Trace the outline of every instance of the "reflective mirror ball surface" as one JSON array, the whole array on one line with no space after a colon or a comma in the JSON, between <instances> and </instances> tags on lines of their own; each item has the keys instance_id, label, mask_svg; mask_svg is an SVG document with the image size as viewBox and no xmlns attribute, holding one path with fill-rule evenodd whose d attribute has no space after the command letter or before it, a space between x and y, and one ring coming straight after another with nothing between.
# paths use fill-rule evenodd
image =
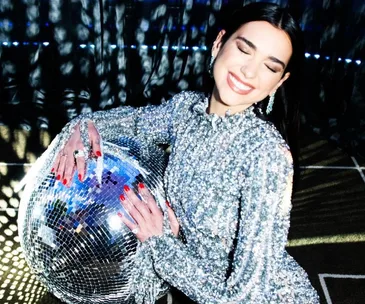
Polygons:
<instances>
[{"instance_id":1,"label":"reflective mirror ball surface","mask_svg":"<svg viewBox=\"0 0 365 304\"><path fill-rule=\"evenodd\" d=\"M76 173L70 188L66 187L51 174L26 187L20 204L18 221L20 241L26 260L40 281L44 283L50 292L63 301L70 304L89 303L134 303L130 288L130 278L135 266L133 258L138 244L133 233L122 223L117 214L119 212L129 216L120 203L119 195L123 193L123 186L127 185L136 191L139 182L143 182L155 197L158 204L163 207L165 203L162 185L162 178L166 163L164 152L160 149L132 138L122 138L116 142L104 142L103 155L103 167L99 166L101 161L89 160L87 173L83 182L79 181ZM96 172L102 168L102 178L100 184Z\"/></svg>"}]
</instances>

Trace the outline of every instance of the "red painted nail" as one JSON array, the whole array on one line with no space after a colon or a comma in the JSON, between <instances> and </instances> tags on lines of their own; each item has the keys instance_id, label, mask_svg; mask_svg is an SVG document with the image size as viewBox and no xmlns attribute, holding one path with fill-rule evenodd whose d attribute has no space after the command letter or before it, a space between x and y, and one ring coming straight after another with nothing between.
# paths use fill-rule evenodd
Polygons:
<instances>
[{"instance_id":1,"label":"red painted nail","mask_svg":"<svg viewBox=\"0 0 365 304\"><path fill-rule=\"evenodd\" d=\"M125 197L122 193L119 198L121 199L119 200L125 201Z\"/></svg>"},{"instance_id":2,"label":"red painted nail","mask_svg":"<svg viewBox=\"0 0 365 304\"><path fill-rule=\"evenodd\" d=\"M53 167L51 170L51 172L52 174L55 170Z\"/></svg>"},{"instance_id":3,"label":"red painted nail","mask_svg":"<svg viewBox=\"0 0 365 304\"><path fill-rule=\"evenodd\" d=\"M80 174L78 174L78 177L79 181L82 181L82 175Z\"/></svg>"},{"instance_id":4,"label":"red painted nail","mask_svg":"<svg viewBox=\"0 0 365 304\"><path fill-rule=\"evenodd\" d=\"M95 154L96 156L101 157L102 155L100 151L96 151Z\"/></svg>"},{"instance_id":5,"label":"red painted nail","mask_svg":"<svg viewBox=\"0 0 365 304\"><path fill-rule=\"evenodd\" d=\"M139 183L138 186L140 189L144 189L145 187L146 186L142 183Z\"/></svg>"},{"instance_id":6,"label":"red painted nail","mask_svg":"<svg viewBox=\"0 0 365 304\"><path fill-rule=\"evenodd\" d=\"M118 212L117 214L121 219L123 216L124 215L120 212Z\"/></svg>"},{"instance_id":7,"label":"red painted nail","mask_svg":"<svg viewBox=\"0 0 365 304\"><path fill-rule=\"evenodd\" d=\"M67 179L63 179L63 182L62 182L65 186L67 183Z\"/></svg>"},{"instance_id":8,"label":"red painted nail","mask_svg":"<svg viewBox=\"0 0 365 304\"><path fill-rule=\"evenodd\" d=\"M168 207L171 208L171 203L170 205L169 201L165 200L167 201L165 202Z\"/></svg>"},{"instance_id":9,"label":"red painted nail","mask_svg":"<svg viewBox=\"0 0 365 304\"><path fill-rule=\"evenodd\" d=\"M126 192L130 191L130 187L128 185L124 185L123 190L124 188L125 193Z\"/></svg>"},{"instance_id":10,"label":"red painted nail","mask_svg":"<svg viewBox=\"0 0 365 304\"><path fill-rule=\"evenodd\" d=\"M60 175L57 175L56 180L60 180L61 176L60 178Z\"/></svg>"}]
</instances>

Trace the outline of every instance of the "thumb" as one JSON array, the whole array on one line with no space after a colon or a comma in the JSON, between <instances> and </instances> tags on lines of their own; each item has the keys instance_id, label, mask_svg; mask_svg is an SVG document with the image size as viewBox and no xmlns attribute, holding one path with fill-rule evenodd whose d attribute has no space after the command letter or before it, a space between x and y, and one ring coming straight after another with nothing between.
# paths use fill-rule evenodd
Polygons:
<instances>
[{"instance_id":1,"label":"thumb","mask_svg":"<svg viewBox=\"0 0 365 304\"><path fill-rule=\"evenodd\" d=\"M167 201L166 200L167 211L170 224L170 228L171 228L173 234L177 237L179 232L179 223L175 214L171 207L170 203Z\"/></svg>"},{"instance_id":2,"label":"thumb","mask_svg":"<svg viewBox=\"0 0 365 304\"><path fill-rule=\"evenodd\" d=\"M90 120L88 123L88 128L90 143L93 154L98 157L102 156L102 152L101 141L100 135L95 126Z\"/></svg>"}]
</instances>

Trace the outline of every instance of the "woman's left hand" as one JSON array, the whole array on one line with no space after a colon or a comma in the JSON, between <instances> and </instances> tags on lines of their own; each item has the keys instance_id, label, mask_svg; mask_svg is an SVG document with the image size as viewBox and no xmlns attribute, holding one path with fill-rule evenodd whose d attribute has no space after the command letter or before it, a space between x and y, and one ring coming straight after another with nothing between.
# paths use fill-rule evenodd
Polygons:
<instances>
[{"instance_id":1,"label":"woman's left hand","mask_svg":"<svg viewBox=\"0 0 365 304\"><path fill-rule=\"evenodd\" d=\"M143 202L135 193L135 192L126 185L124 187L124 193L120 197L122 205L129 213L136 223L134 223L120 213L118 214L124 224L134 233L138 239L142 242L153 236L159 236L163 234L163 213L157 205L152 195L145 187L143 183L139 183L138 186L140 196L143 198ZM176 217L168 202L166 202L168 215L172 232L177 237L179 230L179 225Z\"/></svg>"}]
</instances>

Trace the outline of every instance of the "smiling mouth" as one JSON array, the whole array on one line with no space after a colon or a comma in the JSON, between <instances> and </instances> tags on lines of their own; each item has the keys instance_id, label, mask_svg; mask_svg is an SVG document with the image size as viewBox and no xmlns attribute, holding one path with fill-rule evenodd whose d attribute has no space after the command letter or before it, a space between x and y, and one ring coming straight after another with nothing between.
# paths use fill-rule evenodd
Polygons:
<instances>
[{"instance_id":1,"label":"smiling mouth","mask_svg":"<svg viewBox=\"0 0 365 304\"><path fill-rule=\"evenodd\" d=\"M253 91L254 89L254 87L250 85L244 83L237 79L232 73L228 73L227 80L228 83L231 89L237 93L242 95L246 95Z\"/></svg>"}]
</instances>

